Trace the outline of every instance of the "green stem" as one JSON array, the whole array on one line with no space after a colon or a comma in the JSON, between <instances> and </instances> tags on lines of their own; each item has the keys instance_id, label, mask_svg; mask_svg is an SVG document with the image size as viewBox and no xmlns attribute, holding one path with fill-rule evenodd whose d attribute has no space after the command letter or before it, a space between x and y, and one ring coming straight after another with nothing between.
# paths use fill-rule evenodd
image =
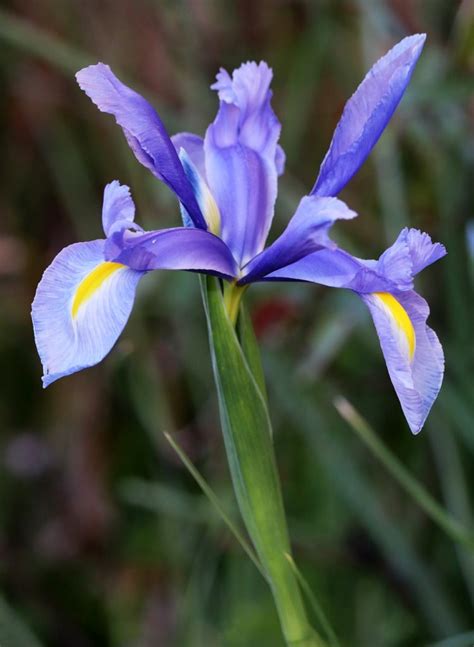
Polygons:
<instances>
[{"instance_id":1,"label":"green stem","mask_svg":"<svg viewBox=\"0 0 474 647\"><path fill-rule=\"evenodd\" d=\"M235 493L243 519L259 559L267 575L287 645L294 647L324 647L326 643L315 633L307 618L300 589L293 569L285 555L291 553L281 491L271 436L271 427L266 403L242 350L232 321L234 309L227 310L226 306L242 296L229 298L226 305L218 282L214 278L202 279L203 299L206 313L214 374L219 398L219 406L224 440Z\"/></svg>"},{"instance_id":2,"label":"green stem","mask_svg":"<svg viewBox=\"0 0 474 647\"><path fill-rule=\"evenodd\" d=\"M431 519L436 523L454 540L461 543L474 550L474 533L465 528L462 524L448 514L426 490L405 468L378 437L368 424L345 398L339 396L334 402L336 408L340 414L356 432L361 439L381 462L404 489L408 492Z\"/></svg>"}]
</instances>

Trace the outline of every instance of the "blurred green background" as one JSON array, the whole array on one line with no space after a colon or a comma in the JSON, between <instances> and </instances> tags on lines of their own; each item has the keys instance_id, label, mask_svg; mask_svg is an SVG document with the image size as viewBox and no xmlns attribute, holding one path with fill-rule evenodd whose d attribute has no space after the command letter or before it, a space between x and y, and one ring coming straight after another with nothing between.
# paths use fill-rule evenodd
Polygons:
<instances>
[{"instance_id":1,"label":"blurred green background","mask_svg":"<svg viewBox=\"0 0 474 647\"><path fill-rule=\"evenodd\" d=\"M334 407L334 398L342 394L357 408L401 461L453 515L472 527L474 469L474 350L473 341L474 221L473 215L474 5L470 0L213 1L87 0L80 2L19 0L1 3L0 16L0 215L0 592L0 647L281 647L282 641L271 596L260 576L163 437L163 430L173 433L222 500L228 512L238 518L224 455L197 276L157 272L142 282L133 315L117 346L103 364L42 390L29 313L36 285L45 267L65 244L101 237L100 214L103 185L115 178L131 186L141 225L152 229L180 222L173 195L136 162L111 116L101 115L75 84L74 71L100 59L152 100L171 133L186 130L202 134L216 111L216 95L208 90L220 65L230 69L249 59L266 59L274 70L274 107L283 124L282 144L287 154L287 171L282 178L272 238L283 229L299 199L311 187L344 104L372 63L406 33L428 32L428 41L405 98L373 154L341 196L361 217L336 226L334 236L352 252L367 258L377 257L406 224L423 229L447 245L449 256L419 277L417 286L432 306L431 323L444 345L447 360L445 383L422 434L414 439L407 427L389 379L369 314L354 295L310 285L280 284L253 286L247 299L262 347L279 465L296 559L344 645L355 647L419 647L474 629L474 558L438 529L371 455ZM473 645L473 636L441 643L449 647Z\"/></svg>"}]
</instances>

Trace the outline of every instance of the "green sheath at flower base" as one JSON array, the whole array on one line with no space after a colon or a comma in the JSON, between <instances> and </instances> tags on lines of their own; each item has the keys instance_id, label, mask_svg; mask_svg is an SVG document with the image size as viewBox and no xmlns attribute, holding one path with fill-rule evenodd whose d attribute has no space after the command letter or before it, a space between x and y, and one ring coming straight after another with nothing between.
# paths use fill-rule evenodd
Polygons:
<instances>
[{"instance_id":1,"label":"green sheath at flower base","mask_svg":"<svg viewBox=\"0 0 474 647\"><path fill-rule=\"evenodd\" d=\"M246 526L261 563L267 574L287 644L302 647L323 647L324 643L313 630L308 621L296 577L286 556L290 549L282 498L271 438L271 425L265 400L246 360L233 325L226 311L221 290L216 278L202 280L203 298L206 312L214 374L218 393L221 422L229 465L237 500Z\"/></svg>"}]
</instances>

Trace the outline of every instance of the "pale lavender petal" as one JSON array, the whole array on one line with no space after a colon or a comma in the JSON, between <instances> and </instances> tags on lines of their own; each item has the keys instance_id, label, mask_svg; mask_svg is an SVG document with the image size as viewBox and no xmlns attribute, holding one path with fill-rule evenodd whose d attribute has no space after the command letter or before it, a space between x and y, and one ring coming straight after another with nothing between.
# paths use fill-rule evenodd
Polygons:
<instances>
[{"instance_id":1,"label":"pale lavender petal","mask_svg":"<svg viewBox=\"0 0 474 647\"><path fill-rule=\"evenodd\" d=\"M279 144L276 148L275 163L278 176L280 176L284 173L286 160L286 155L283 149Z\"/></svg>"},{"instance_id":2,"label":"pale lavender petal","mask_svg":"<svg viewBox=\"0 0 474 647\"><path fill-rule=\"evenodd\" d=\"M155 269L174 270L187 270L219 276L228 279L232 279L236 276L238 269L235 261L229 249L221 239L209 232L200 229L184 227L154 231L145 233L137 233L126 230L115 234L106 242L105 256L107 260L117 262L139 271L146 271Z\"/></svg>"},{"instance_id":3,"label":"pale lavender petal","mask_svg":"<svg viewBox=\"0 0 474 647\"><path fill-rule=\"evenodd\" d=\"M231 75L222 69L213 88L219 92L220 106L216 119L206 132L204 147L207 182L220 210L222 230L221 235L232 251L241 267L263 249L273 215L277 189L277 175L282 169L282 152L277 150L277 143L280 131L280 125L270 105L271 93L269 88L272 76L270 68L263 63L245 63Z\"/></svg>"},{"instance_id":4,"label":"pale lavender petal","mask_svg":"<svg viewBox=\"0 0 474 647\"><path fill-rule=\"evenodd\" d=\"M115 227L121 227L133 223L135 215L135 206L128 186L122 185L116 180L105 186L104 191L102 213L102 223L104 231L107 237Z\"/></svg>"},{"instance_id":5,"label":"pale lavender petal","mask_svg":"<svg viewBox=\"0 0 474 647\"><path fill-rule=\"evenodd\" d=\"M408 246L412 262L413 274L417 274L426 267L446 255L446 248L440 243L433 243L429 235L414 228L404 228L398 237L397 242L404 243Z\"/></svg>"},{"instance_id":6,"label":"pale lavender petal","mask_svg":"<svg viewBox=\"0 0 474 647\"><path fill-rule=\"evenodd\" d=\"M426 38L426 34L418 34L403 39L373 66L345 107L341 118L337 126L329 149L322 163L318 177L311 193L322 196L336 196L357 171L375 145L403 96L423 47Z\"/></svg>"},{"instance_id":7,"label":"pale lavender petal","mask_svg":"<svg viewBox=\"0 0 474 647\"><path fill-rule=\"evenodd\" d=\"M411 431L416 434L420 431L441 387L444 371L444 357L441 345L434 331L425 324L429 314L429 308L425 300L414 291L406 291L393 295L404 310L412 325L415 337L415 346L414 353L411 357L403 328L391 309L378 295L364 295L362 298L369 308L375 325L389 373Z\"/></svg>"},{"instance_id":8,"label":"pale lavender petal","mask_svg":"<svg viewBox=\"0 0 474 647\"><path fill-rule=\"evenodd\" d=\"M62 250L46 270L39 284L32 306L32 315L36 345L42 362L44 374L43 383L45 387L62 377L98 363L108 354L127 322L133 305L136 287L143 273L122 266L105 263L103 239L89 242L74 244ZM95 278L90 280L92 274Z\"/></svg>"},{"instance_id":9,"label":"pale lavender petal","mask_svg":"<svg viewBox=\"0 0 474 647\"><path fill-rule=\"evenodd\" d=\"M321 198L314 196L306 196L301 201L294 216L281 236L269 247L253 259L244 267L239 284L250 283L283 267L293 264L301 258L325 247L335 247L328 237L328 231L337 219L350 219L357 215L354 211L350 210L345 203L335 198Z\"/></svg>"},{"instance_id":10,"label":"pale lavender petal","mask_svg":"<svg viewBox=\"0 0 474 647\"><path fill-rule=\"evenodd\" d=\"M109 66L99 63L80 70L75 76L80 86L101 111L114 115L117 122L122 128L129 144L139 161L143 164L157 177L171 188L185 207L197 227L205 228L205 222L171 140L160 118L152 106L140 95L125 85L114 75Z\"/></svg>"}]
</instances>

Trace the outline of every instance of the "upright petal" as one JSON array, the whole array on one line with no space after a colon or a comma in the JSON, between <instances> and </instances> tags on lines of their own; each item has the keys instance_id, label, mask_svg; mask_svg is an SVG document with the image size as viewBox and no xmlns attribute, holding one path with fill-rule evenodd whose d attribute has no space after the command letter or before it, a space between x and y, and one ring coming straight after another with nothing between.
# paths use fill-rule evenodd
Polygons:
<instances>
[{"instance_id":1,"label":"upright petal","mask_svg":"<svg viewBox=\"0 0 474 647\"><path fill-rule=\"evenodd\" d=\"M292 264L311 253L326 247L335 247L328 237L328 231L337 219L349 219L355 217L356 213L348 208L346 204L336 198L321 198L314 196L306 196L301 201L294 216L281 236L271 245L247 264L243 270L243 277L239 283L243 284L252 282L281 268Z\"/></svg>"},{"instance_id":2,"label":"upright petal","mask_svg":"<svg viewBox=\"0 0 474 647\"><path fill-rule=\"evenodd\" d=\"M417 274L426 267L446 255L446 248L440 243L433 243L429 235L414 228L404 228L398 238L394 245L400 244L404 244L408 246L412 264L413 275Z\"/></svg>"},{"instance_id":3,"label":"upright petal","mask_svg":"<svg viewBox=\"0 0 474 647\"><path fill-rule=\"evenodd\" d=\"M205 222L180 162L174 146L159 116L150 104L140 95L125 85L114 75L109 66L99 63L80 70L75 76L80 86L101 111L114 115L117 122L122 128L129 144L138 160L156 176L171 188L185 207L196 227L206 228Z\"/></svg>"},{"instance_id":4,"label":"upright petal","mask_svg":"<svg viewBox=\"0 0 474 647\"><path fill-rule=\"evenodd\" d=\"M189 158L198 171L202 178L206 181L206 175L204 153L204 141L202 137L191 133L184 132L175 134L170 138L179 156L181 148L185 150Z\"/></svg>"},{"instance_id":5,"label":"upright petal","mask_svg":"<svg viewBox=\"0 0 474 647\"><path fill-rule=\"evenodd\" d=\"M45 387L60 378L97 363L110 351L128 320L133 304L136 287L143 273L135 271L117 263L106 262L104 258L104 240L74 244L62 250L46 270L39 284L32 306L32 316L36 344L44 370L43 383Z\"/></svg>"},{"instance_id":6,"label":"upright petal","mask_svg":"<svg viewBox=\"0 0 474 647\"><path fill-rule=\"evenodd\" d=\"M184 148L181 148L179 154L180 159L187 177L193 189L197 201L201 211L205 218L208 231L216 235L220 235L221 227L221 219L219 209L209 188L204 178ZM190 217L184 206L181 205L182 215L185 226L189 226Z\"/></svg>"},{"instance_id":7,"label":"upright petal","mask_svg":"<svg viewBox=\"0 0 474 647\"><path fill-rule=\"evenodd\" d=\"M373 66L346 105L341 118L337 126L330 146L321 166L319 174L311 193L321 196L333 196L338 194L360 167L376 143L403 96L423 47L426 38L426 34L418 34L403 39Z\"/></svg>"},{"instance_id":8,"label":"upright petal","mask_svg":"<svg viewBox=\"0 0 474 647\"><path fill-rule=\"evenodd\" d=\"M238 269L235 261L229 249L221 239L207 231L194 228L183 227L142 233L131 232L127 230L115 233L106 243L105 256L108 261L120 263L139 271L146 271L155 269L174 270L188 270L210 274L232 280L237 274Z\"/></svg>"},{"instance_id":9,"label":"upright petal","mask_svg":"<svg viewBox=\"0 0 474 647\"><path fill-rule=\"evenodd\" d=\"M241 267L263 249L273 215L277 189L277 176L283 165L283 153L277 147L280 125L270 105L271 93L269 88L272 76L271 70L264 62L258 63L246 63L233 72L232 78L224 69L217 76L217 81L213 88L219 92L220 107L214 123L207 129L204 145L207 182L220 210L222 227L221 234Z\"/></svg>"},{"instance_id":10,"label":"upright petal","mask_svg":"<svg viewBox=\"0 0 474 647\"><path fill-rule=\"evenodd\" d=\"M411 430L415 435L420 431L441 387L444 371L444 357L442 348L434 331L425 324L429 314L429 309L425 300L413 290L392 295L385 293L377 293L362 296L370 311L375 325L390 377Z\"/></svg>"},{"instance_id":11,"label":"upright petal","mask_svg":"<svg viewBox=\"0 0 474 647\"><path fill-rule=\"evenodd\" d=\"M102 223L104 232L107 237L112 233L114 229L133 224L135 213L135 206L128 186L122 185L116 180L105 186L104 191L102 213Z\"/></svg>"}]
</instances>

